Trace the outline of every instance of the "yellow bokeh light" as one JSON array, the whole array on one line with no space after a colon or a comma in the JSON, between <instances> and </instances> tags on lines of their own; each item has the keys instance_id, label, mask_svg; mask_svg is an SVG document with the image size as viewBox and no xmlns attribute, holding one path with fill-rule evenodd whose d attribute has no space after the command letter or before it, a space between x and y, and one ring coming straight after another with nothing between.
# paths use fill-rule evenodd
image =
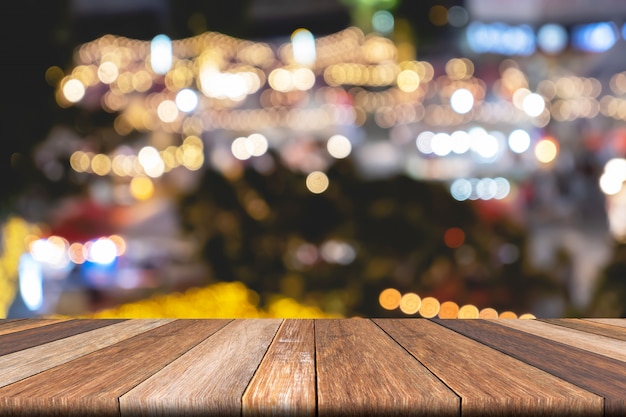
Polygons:
<instances>
[{"instance_id":1,"label":"yellow bokeh light","mask_svg":"<svg viewBox=\"0 0 626 417\"><path fill-rule=\"evenodd\" d=\"M90 165L90 158L88 154L82 151L75 151L70 157L69 163L72 169L77 172L85 172L89 169Z\"/></svg>"},{"instance_id":2,"label":"yellow bokeh light","mask_svg":"<svg viewBox=\"0 0 626 417\"><path fill-rule=\"evenodd\" d=\"M113 62L107 61L100 64L98 68L97 73L98 78L102 83L106 84L110 84L114 82L117 78L119 74L118 68Z\"/></svg>"},{"instance_id":3,"label":"yellow bokeh light","mask_svg":"<svg viewBox=\"0 0 626 417\"><path fill-rule=\"evenodd\" d=\"M179 114L179 110L175 102L171 100L164 100L158 105L157 110L157 114L160 120L166 123L170 123L176 120Z\"/></svg>"},{"instance_id":4,"label":"yellow bokeh light","mask_svg":"<svg viewBox=\"0 0 626 417\"><path fill-rule=\"evenodd\" d=\"M411 315L415 314L420 310L421 304L421 297L417 294L412 292L408 292L410 293L403 294L401 298L399 306L401 311L407 315Z\"/></svg>"},{"instance_id":5,"label":"yellow bokeh light","mask_svg":"<svg viewBox=\"0 0 626 417\"><path fill-rule=\"evenodd\" d=\"M472 319L479 318L479 309L475 306L471 304L467 304L460 307L458 314L459 319Z\"/></svg>"},{"instance_id":6,"label":"yellow bokeh light","mask_svg":"<svg viewBox=\"0 0 626 417\"><path fill-rule=\"evenodd\" d=\"M439 312L438 314L439 318L446 319L457 319L459 311L459 307L457 303L453 301L446 301L441 303Z\"/></svg>"},{"instance_id":7,"label":"yellow bokeh light","mask_svg":"<svg viewBox=\"0 0 626 417\"><path fill-rule=\"evenodd\" d=\"M558 143L554 139L550 138L544 138L537 143L534 150L534 153L537 160L542 163L547 164L555 160L558 155L559 149Z\"/></svg>"},{"instance_id":8,"label":"yellow bokeh light","mask_svg":"<svg viewBox=\"0 0 626 417\"><path fill-rule=\"evenodd\" d=\"M75 242L70 245L68 249L68 256L71 261L76 264L82 264L86 261L87 257L87 253L85 248L82 243Z\"/></svg>"},{"instance_id":9,"label":"yellow bokeh light","mask_svg":"<svg viewBox=\"0 0 626 417\"><path fill-rule=\"evenodd\" d=\"M204 162L204 156L202 148L197 146L187 146L183 148L182 159L182 165L191 170L198 170L203 166Z\"/></svg>"},{"instance_id":10,"label":"yellow bokeh light","mask_svg":"<svg viewBox=\"0 0 626 417\"><path fill-rule=\"evenodd\" d=\"M72 103L76 103L80 101L84 96L86 92L85 86L82 82L77 79L68 79L64 84L62 89L65 99Z\"/></svg>"},{"instance_id":11,"label":"yellow bokeh light","mask_svg":"<svg viewBox=\"0 0 626 417\"><path fill-rule=\"evenodd\" d=\"M504 311L499 314L499 318L502 319L516 319L518 318L517 314L511 311Z\"/></svg>"},{"instance_id":12,"label":"yellow bokeh light","mask_svg":"<svg viewBox=\"0 0 626 417\"><path fill-rule=\"evenodd\" d=\"M318 194L323 193L328 188L329 184L329 180L326 174L320 171L314 171L307 176L306 181L306 185L308 190L313 193Z\"/></svg>"},{"instance_id":13,"label":"yellow bokeh light","mask_svg":"<svg viewBox=\"0 0 626 417\"><path fill-rule=\"evenodd\" d=\"M419 311L420 315L425 318L433 318L438 315L440 308L440 303L436 298L432 297L426 297L422 299L421 304Z\"/></svg>"},{"instance_id":14,"label":"yellow bokeh light","mask_svg":"<svg viewBox=\"0 0 626 417\"><path fill-rule=\"evenodd\" d=\"M115 244L117 251L117 255L119 256L123 255L126 251L126 246L127 248L126 242L124 238L118 235L112 235L108 238Z\"/></svg>"},{"instance_id":15,"label":"yellow bokeh light","mask_svg":"<svg viewBox=\"0 0 626 417\"><path fill-rule=\"evenodd\" d=\"M473 64L468 59L454 58L446 63L445 67L446 75L453 80L463 80L468 78L472 76L473 72Z\"/></svg>"},{"instance_id":16,"label":"yellow bokeh light","mask_svg":"<svg viewBox=\"0 0 626 417\"><path fill-rule=\"evenodd\" d=\"M393 288L387 288L382 291L379 295L379 303L381 307L387 310L393 310L399 307L402 295L397 289Z\"/></svg>"},{"instance_id":17,"label":"yellow bokeh light","mask_svg":"<svg viewBox=\"0 0 626 417\"><path fill-rule=\"evenodd\" d=\"M315 82L315 75L311 69L305 68L299 68L293 72L293 84L296 89L303 91L309 90L314 86Z\"/></svg>"},{"instance_id":18,"label":"yellow bokeh light","mask_svg":"<svg viewBox=\"0 0 626 417\"><path fill-rule=\"evenodd\" d=\"M499 316L497 310L494 309L490 307L488 307L480 310L479 314L479 318L484 319L497 319Z\"/></svg>"},{"instance_id":19,"label":"yellow bokeh light","mask_svg":"<svg viewBox=\"0 0 626 417\"><path fill-rule=\"evenodd\" d=\"M147 70L143 70L132 74L131 82L134 89L139 92L145 92L149 90L152 86L152 78L150 74Z\"/></svg>"},{"instance_id":20,"label":"yellow bokeh light","mask_svg":"<svg viewBox=\"0 0 626 417\"><path fill-rule=\"evenodd\" d=\"M101 154L96 154L91 161L91 168L94 173L100 176L104 176L108 174L111 170L112 165L110 159L107 155Z\"/></svg>"},{"instance_id":21,"label":"yellow bokeh light","mask_svg":"<svg viewBox=\"0 0 626 417\"><path fill-rule=\"evenodd\" d=\"M409 69L405 69L400 72L397 77L396 81L399 89L405 92L412 92L418 89L420 82L420 78L417 72Z\"/></svg>"},{"instance_id":22,"label":"yellow bokeh light","mask_svg":"<svg viewBox=\"0 0 626 417\"><path fill-rule=\"evenodd\" d=\"M294 83L293 76L291 72L283 68L279 68L274 70L270 73L268 77L268 81L270 85L274 90L282 92L286 92L291 91L294 87Z\"/></svg>"},{"instance_id":23,"label":"yellow bokeh light","mask_svg":"<svg viewBox=\"0 0 626 417\"><path fill-rule=\"evenodd\" d=\"M129 187L131 195L138 200L146 200L152 197L154 193L154 185L151 179L146 177L136 177L131 180Z\"/></svg>"}]
</instances>

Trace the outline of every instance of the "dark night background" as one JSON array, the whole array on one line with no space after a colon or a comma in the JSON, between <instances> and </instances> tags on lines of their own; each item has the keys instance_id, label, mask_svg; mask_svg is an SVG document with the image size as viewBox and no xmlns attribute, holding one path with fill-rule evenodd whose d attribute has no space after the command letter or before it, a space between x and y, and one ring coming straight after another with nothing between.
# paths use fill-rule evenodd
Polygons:
<instances>
[{"instance_id":1,"label":"dark night background","mask_svg":"<svg viewBox=\"0 0 626 417\"><path fill-rule=\"evenodd\" d=\"M600 271L599 289L585 309L572 302L567 273L573 255L561 252L550 269L536 268L530 261L528 224L522 224L487 204L461 204L453 200L445 187L435 182L417 181L401 175L384 179L362 180L349 159L335 163L327 173L336 186L335 191L319 196L298 192L297 185L304 177L280 165L268 176L249 169L238 180L231 180L210 169L203 173L198 191L176 197L183 233L204 235L199 254L210 267L211 277L205 283L240 280L267 300L275 293L286 293L301 302L318 305L324 310L346 315L378 316L392 314L381 309L376 300L380 291L392 284L399 289L475 305L542 314L581 315L626 315L618 301L608 307L600 302L609 298L619 300L625 296L623 246L616 243L606 267ZM49 181L33 162L33 149L45 139L56 124L71 126L81 135L89 135L111 124L113 115L74 107L60 109L54 98L55 85L46 81L45 72L50 66L71 69L74 47L109 33L145 41L162 32L174 39L187 38L209 30L245 39L268 40L286 38L296 27L305 27L318 36L342 30L353 22L354 3L337 1L301 2L238 0L137 2L115 9L116 2L89 9L87 1L39 1L2 2L1 10L1 87L0 175L1 179L0 214L4 218L16 210L38 222L37 213L45 213L45 205L82 192L82 187L70 181ZM461 31L430 24L427 11L436 3L448 7L464 3L434 1L401 1L393 10L395 17L409 22L420 57L442 59L462 54L457 42ZM322 264L289 272L283 262L287 243L292 236L319 245L331 235L359 242L359 255L351 265L334 266ZM461 227L476 251L476 261L470 269L457 266L455 251L443 244L442 235L449 227ZM274 214L265 222L256 222L247 215L236 194L241 189L253 189L269 203ZM493 242L511 242L521 249L517 262L509 263L494 261ZM601 169L599 163L581 161L578 172L595 181ZM109 307L119 301L93 292L91 296L95 307ZM186 289L184 284L169 283L155 293ZM214 227L225 219L233 220L233 229ZM484 62L496 61L498 57L484 56ZM604 203L600 202L592 210L601 210ZM339 296L325 296L336 291Z\"/></svg>"}]
</instances>

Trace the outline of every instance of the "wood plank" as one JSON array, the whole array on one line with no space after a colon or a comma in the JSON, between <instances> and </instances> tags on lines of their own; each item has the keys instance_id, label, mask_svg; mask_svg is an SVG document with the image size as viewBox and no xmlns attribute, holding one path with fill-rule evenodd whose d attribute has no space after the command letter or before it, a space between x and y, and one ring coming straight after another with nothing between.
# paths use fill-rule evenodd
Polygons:
<instances>
[{"instance_id":1,"label":"wood plank","mask_svg":"<svg viewBox=\"0 0 626 417\"><path fill-rule=\"evenodd\" d=\"M11 333L47 325L69 320L70 319L16 319L12 320L3 320L0 324L0 335Z\"/></svg>"},{"instance_id":2,"label":"wood plank","mask_svg":"<svg viewBox=\"0 0 626 417\"><path fill-rule=\"evenodd\" d=\"M451 329L538 368L605 398L605 415L616 416L624 415L626 411L626 367L621 361L581 349L525 332L498 324L495 320L448 320L432 319L439 324Z\"/></svg>"},{"instance_id":3,"label":"wood plank","mask_svg":"<svg viewBox=\"0 0 626 417\"><path fill-rule=\"evenodd\" d=\"M536 368L430 321L423 319L414 320L396 319L374 319L376 323L396 341L461 397L462 416L491 416L514 415L523 416L572 415L599 416L603 415L603 398Z\"/></svg>"},{"instance_id":4,"label":"wood plank","mask_svg":"<svg viewBox=\"0 0 626 417\"><path fill-rule=\"evenodd\" d=\"M343 416L372 415L451 415L459 416L460 410L460 398L443 383L370 320L357 318L353 319L317 319L315 323L315 337L318 384L318 415Z\"/></svg>"},{"instance_id":5,"label":"wood plank","mask_svg":"<svg viewBox=\"0 0 626 417\"><path fill-rule=\"evenodd\" d=\"M563 319L540 319L540 321L581 331L582 332L599 335L610 338L626 341L626 328L612 325L574 318L565 318Z\"/></svg>"},{"instance_id":6,"label":"wood plank","mask_svg":"<svg viewBox=\"0 0 626 417\"><path fill-rule=\"evenodd\" d=\"M175 320L153 329L17 382L0 389L0 416L11 415L96 416L120 416L119 396L127 392L227 324L230 320Z\"/></svg>"},{"instance_id":7,"label":"wood plank","mask_svg":"<svg viewBox=\"0 0 626 417\"><path fill-rule=\"evenodd\" d=\"M262 361L244 393L242 401L243 416L263 416L267 415L286 416L316 416L315 342L314 337L314 320L306 320L288 319L283 322Z\"/></svg>"},{"instance_id":8,"label":"wood plank","mask_svg":"<svg viewBox=\"0 0 626 417\"><path fill-rule=\"evenodd\" d=\"M598 334L590 333L568 326L564 318L564 326L551 321L537 320L506 320L498 321L497 324L513 328L545 338L609 357L626 363L626 341L605 336Z\"/></svg>"},{"instance_id":9,"label":"wood plank","mask_svg":"<svg viewBox=\"0 0 626 417\"><path fill-rule=\"evenodd\" d=\"M163 369L120 397L121 416L149 415L160 414L242 416L242 395L273 339L282 320L278 319L237 319L230 323L210 338L199 344Z\"/></svg>"},{"instance_id":10,"label":"wood plank","mask_svg":"<svg viewBox=\"0 0 626 417\"><path fill-rule=\"evenodd\" d=\"M26 349L35 346L61 339L88 331L111 325L123 321L122 319L77 319L60 322L7 334L0 336L0 356Z\"/></svg>"},{"instance_id":11,"label":"wood plank","mask_svg":"<svg viewBox=\"0 0 626 417\"><path fill-rule=\"evenodd\" d=\"M141 320L128 320L90 331L2 356L0 356L0 367L2 374L0 381L0 387L2 387L80 357L170 322L173 319L163 319L153 320L143 319Z\"/></svg>"},{"instance_id":12,"label":"wood plank","mask_svg":"<svg viewBox=\"0 0 626 417\"><path fill-rule=\"evenodd\" d=\"M597 323L601 323L613 326L622 327L626 327L626 319L620 318L585 318L584 321L589 321Z\"/></svg>"}]
</instances>

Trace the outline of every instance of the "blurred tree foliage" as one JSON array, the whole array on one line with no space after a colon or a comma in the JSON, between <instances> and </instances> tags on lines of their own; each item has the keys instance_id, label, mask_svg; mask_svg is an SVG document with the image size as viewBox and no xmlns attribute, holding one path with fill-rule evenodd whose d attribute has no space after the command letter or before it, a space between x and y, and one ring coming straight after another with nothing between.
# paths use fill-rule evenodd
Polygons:
<instances>
[{"instance_id":1,"label":"blurred tree foliage","mask_svg":"<svg viewBox=\"0 0 626 417\"><path fill-rule=\"evenodd\" d=\"M481 308L490 307L502 310L530 311L537 297L556 295L562 290L555 279L530 267L525 249L527 235L525 229L505 215L485 217L478 205L454 200L445 186L437 182L417 181L402 175L379 179L363 179L352 165L349 158L336 162L328 172L331 187L322 194L313 194L305 188L305 175L291 172L275 157L275 169L265 175L248 166L238 177L228 177L207 169L198 189L180 200L181 217L185 229L201 241L204 258L218 281L241 281L264 298L283 293L301 302L320 306L326 312L348 316L391 316L400 314L383 310L378 304L378 295L384 288L393 287L403 292L416 292L422 296L434 296L441 301L452 300L460 304L471 303ZM357 251L353 261L345 264L329 262L319 255L320 248L330 240L350 243ZM465 243L459 248L448 247L444 241L444 232L451 227L458 227L465 232ZM261 199L269 208L268 214L260 219L250 215L248 204L251 198ZM310 250L310 262L298 262L297 250ZM503 259L503 250L517 250L514 258Z\"/></svg>"},{"instance_id":2,"label":"blurred tree foliage","mask_svg":"<svg viewBox=\"0 0 626 417\"><path fill-rule=\"evenodd\" d=\"M588 311L584 315L592 317L626 317L626 305L624 301L626 298L626 244L616 242L611 259L607 263L596 283L593 296Z\"/></svg>"}]
</instances>

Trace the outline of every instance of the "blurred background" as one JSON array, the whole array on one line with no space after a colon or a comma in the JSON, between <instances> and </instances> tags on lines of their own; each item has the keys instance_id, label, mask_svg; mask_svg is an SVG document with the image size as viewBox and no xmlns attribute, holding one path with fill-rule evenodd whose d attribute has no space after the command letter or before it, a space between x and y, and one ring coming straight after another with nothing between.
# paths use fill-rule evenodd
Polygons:
<instances>
[{"instance_id":1,"label":"blurred background","mask_svg":"<svg viewBox=\"0 0 626 417\"><path fill-rule=\"evenodd\" d=\"M0 317L410 317L623 317L626 313L626 133L626 3L616 0L464 0L191 0L37 1L3 2L1 133L0 268Z\"/></svg>"}]
</instances>

